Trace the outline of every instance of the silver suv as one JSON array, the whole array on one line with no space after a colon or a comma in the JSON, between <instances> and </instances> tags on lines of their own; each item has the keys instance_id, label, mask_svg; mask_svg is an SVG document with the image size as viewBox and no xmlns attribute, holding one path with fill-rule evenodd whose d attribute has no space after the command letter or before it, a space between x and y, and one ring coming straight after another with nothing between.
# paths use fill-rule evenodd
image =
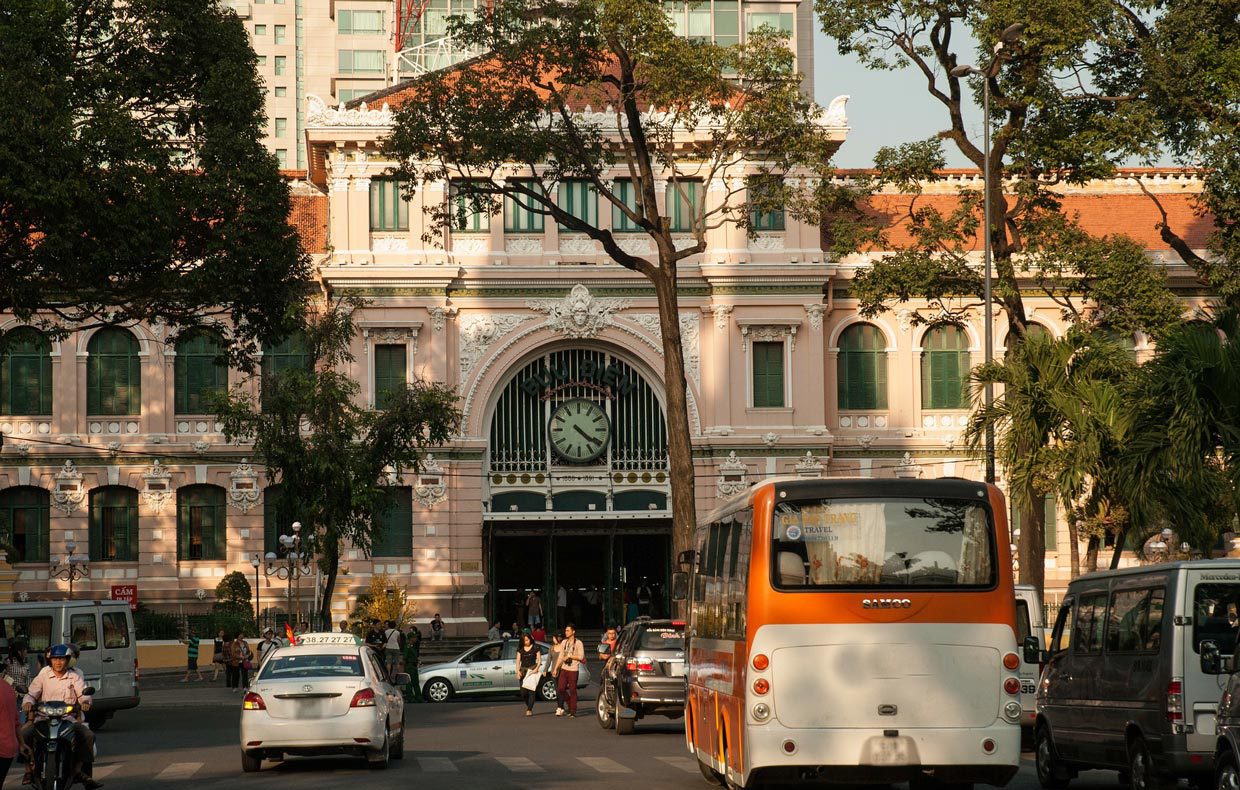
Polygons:
<instances>
[{"instance_id":1,"label":"silver suv","mask_svg":"<svg viewBox=\"0 0 1240 790\"><path fill-rule=\"evenodd\" d=\"M661 715L673 719L683 717L686 691L685 670L684 622L641 617L624 627L618 637L615 654L609 658L602 672L596 708L599 723L605 729L615 729L620 734L632 734L636 721L648 715Z\"/></svg>"}]
</instances>

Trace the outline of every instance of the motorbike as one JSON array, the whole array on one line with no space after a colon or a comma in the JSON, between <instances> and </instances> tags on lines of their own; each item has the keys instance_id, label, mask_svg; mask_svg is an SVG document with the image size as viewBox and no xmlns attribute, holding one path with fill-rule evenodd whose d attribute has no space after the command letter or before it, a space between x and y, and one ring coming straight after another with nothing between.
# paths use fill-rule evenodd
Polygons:
<instances>
[{"instance_id":1,"label":"motorbike","mask_svg":"<svg viewBox=\"0 0 1240 790\"><path fill-rule=\"evenodd\" d=\"M48 701L37 704L35 711L43 719L35 723L32 759L33 773L32 786L37 790L69 790L75 781L74 770L74 725L79 705L58 701ZM84 694L91 695L96 691L91 687L87 687Z\"/></svg>"}]
</instances>

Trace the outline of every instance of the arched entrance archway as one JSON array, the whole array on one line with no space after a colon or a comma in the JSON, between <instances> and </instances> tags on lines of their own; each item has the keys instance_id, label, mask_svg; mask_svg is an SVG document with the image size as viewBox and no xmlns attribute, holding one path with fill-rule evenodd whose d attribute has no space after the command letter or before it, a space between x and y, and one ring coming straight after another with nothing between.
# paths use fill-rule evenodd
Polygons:
<instances>
[{"instance_id":1,"label":"arched entrance archway","mask_svg":"<svg viewBox=\"0 0 1240 790\"><path fill-rule=\"evenodd\" d=\"M665 614L671 555L666 426L661 394L629 357L599 345L549 348L528 359L507 378L490 413L484 495L484 544L490 593L487 610L493 622L526 624L530 618L525 603L529 590L539 591L547 623L559 628L569 621L587 629L622 622L634 613Z\"/></svg>"}]
</instances>

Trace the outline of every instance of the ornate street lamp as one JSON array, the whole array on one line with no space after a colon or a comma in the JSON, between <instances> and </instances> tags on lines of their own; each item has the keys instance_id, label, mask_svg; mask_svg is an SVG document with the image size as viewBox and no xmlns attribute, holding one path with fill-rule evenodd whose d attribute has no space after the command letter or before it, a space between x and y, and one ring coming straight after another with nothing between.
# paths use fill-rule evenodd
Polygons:
<instances>
[{"instance_id":1,"label":"ornate street lamp","mask_svg":"<svg viewBox=\"0 0 1240 790\"><path fill-rule=\"evenodd\" d=\"M292 606L294 599L294 584L298 589L298 596L296 600L296 622L300 621L299 577L312 573L312 558L309 553L300 551L302 540L300 534L302 527L301 522L294 522L291 528L293 533L279 536L280 547L279 554L269 551L265 556L266 565L263 572L268 576L274 576L279 579L287 581L287 598ZM284 556L284 563L279 563L280 555Z\"/></svg>"},{"instance_id":2,"label":"ornate street lamp","mask_svg":"<svg viewBox=\"0 0 1240 790\"><path fill-rule=\"evenodd\" d=\"M261 596L259 580L259 570L262 565L262 555L256 552L251 559L251 564L254 569L255 575L255 624L261 631L260 614L261 610L260 605L260 600Z\"/></svg>"},{"instance_id":3,"label":"ornate street lamp","mask_svg":"<svg viewBox=\"0 0 1240 790\"><path fill-rule=\"evenodd\" d=\"M67 580L69 584L68 599L73 599L73 585L75 580L90 577L89 560L88 555L75 555L77 544L71 540L65 540L65 553L63 565L58 557L53 556L50 560L49 575L53 579Z\"/></svg>"}]
</instances>

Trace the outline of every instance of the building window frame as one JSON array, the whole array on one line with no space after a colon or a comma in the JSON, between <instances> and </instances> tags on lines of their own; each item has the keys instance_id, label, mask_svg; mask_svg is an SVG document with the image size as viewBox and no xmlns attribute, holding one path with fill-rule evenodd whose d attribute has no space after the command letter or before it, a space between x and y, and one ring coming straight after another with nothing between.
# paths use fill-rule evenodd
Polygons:
<instances>
[{"instance_id":1,"label":"building window frame","mask_svg":"<svg viewBox=\"0 0 1240 790\"><path fill-rule=\"evenodd\" d=\"M474 210L471 197L460 185L467 182L453 181L450 185L449 194L451 217L451 231L455 233L472 234L482 234L490 232L490 213L484 209L480 210Z\"/></svg>"},{"instance_id":2,"label":"building window frame","mask_svg":"<svg viewBox=\"0 0 1240 790\"><path fill-rule=\"evenodd\" d=\"M33 327L20 326L8 331L0 342L0 416L51 416L53 412L52 344L44 333Z\"/></svg>"},{"instance_id":3,"label":"building window frame","mask_svg":"<svg viewBox=\"0 0 1240 790\"><path fill-rule=\"evenodd\" d=\"M524 196L519 200L513 196L505 195L504 200L504 233L533 234L540 234L544 232L545 222L545 214L541 211L533 210L525 205L533 202ZM541 182L530 179L516 179L515 181L542 194L543 190Z\"/></svg>"},{"instance_id":4,"label":"building window frame","mask_svg":"<svg viewBox=\"0 0 1240 790\"><path fill-rule=\"evenodd\" d=\"M227 497L225 489L219 486L200 484L180 487L177 491L177 543L178 561L219 561L227 559Z\"/></svg>"},{"instance_id":5,"label":"building window frame","mask_svg":"<svg viewBox=\"0 0 1240 790\"><path fill-rule=\"evenodd\" d=\"M839 335L836 365L838 407L841 411L870 410L884 410L888 408L889 371L886 337L877 325L867 322L859 322L848 325Z\"/></svg>"},{"instance_id":6,"label":"building window frame","mask_svg":"<svg viewBox=\"0 0 1240 790\"><path fill-rule=\"evenodd\" d=\"M174 383L174 411L177 415L190 414L194 415L211 414L205 401L211 393L224 393L228 387L228 366L224 361L225 345L221 336L213 330L199 327L179 335L175 342Z\"/></svg>"},{"instance_id":7,"label":"building window frame","mask_svg":"<svg viewBox=\"0 0 1240 790\"><path fill-rule=\"evenodd\" d=\"M377 178L371 180L369 185L370 205L370 232L400 232L409 230L409 204L403 193L403 181L391 178Z\"/></svg>"},{"instance_id":8,"label":"building window frame","mask_svg":"<svg viewBox=\"0 0 1240 790\"><path fill-rule=\"evenodd\" d=\"M413 553L413 525L412 486L393 486L388 489L386 506L375 517L378 522L371 548L370 557L397 558L411 558Z\"/></svg>"},{"instance_id":9,"label":"building window frame","mask_svg":"<svg viewBox=\"0 0 1240 790\"><path fill-rule=\"evenodd\" d=\"M0 490L0 539L12 549L13 554L8 558L11 563L47 563L50 555L50 491L36 486L14 486Z\"/></svg>"},{"instance_id":10,"label":"building window frame","mask_svg":"<svg viewBox=\"0 0 1240 790\"><path fill-rule=\"evenodd\" d=\"M141 414L142 396L142 362L139 342L129 330L116 327L106 327L92 334L87 344L87 416L135 416Z\"/></svg>"},{"instance_id":11,"label":"building window frame","mask_svg":"<svg viewBox=\"0 0 1240 790\"><path fill-rule=\"evenodd\" d=\"M665 193L665 208L668 218L670 231L674 233L695 233L695 226L701 223L703 218L705 192L701 181L694 179L668 180Z\"/></svg>"},{"instance_id":12,"label":"building window frame","mask_svg":"<svg viewBox=\"0 0 1240 790\"><path fill-rule=\"evenodd\" d=\"M921 338L920 353L921 408L926 411L947 410L965 410L969 408L969 395L968 390L971 356L969 337L967 330L957 324L939 323L928 328ZM954 339L954 347L948 347L948 338Z\"/></svg>"},{"instance_id":13,"label":"building window frame","mask_svg":"<svg viewBox=\"0 0 1240 790\"><path fill-rule=\"evenodd\" d=\"M90 559L92 563L109 562L137 562L139 554L139 541L138 490L125 486L105 486L91 490L89 497L89 527Z\"/></svg>"}]
</instances>

